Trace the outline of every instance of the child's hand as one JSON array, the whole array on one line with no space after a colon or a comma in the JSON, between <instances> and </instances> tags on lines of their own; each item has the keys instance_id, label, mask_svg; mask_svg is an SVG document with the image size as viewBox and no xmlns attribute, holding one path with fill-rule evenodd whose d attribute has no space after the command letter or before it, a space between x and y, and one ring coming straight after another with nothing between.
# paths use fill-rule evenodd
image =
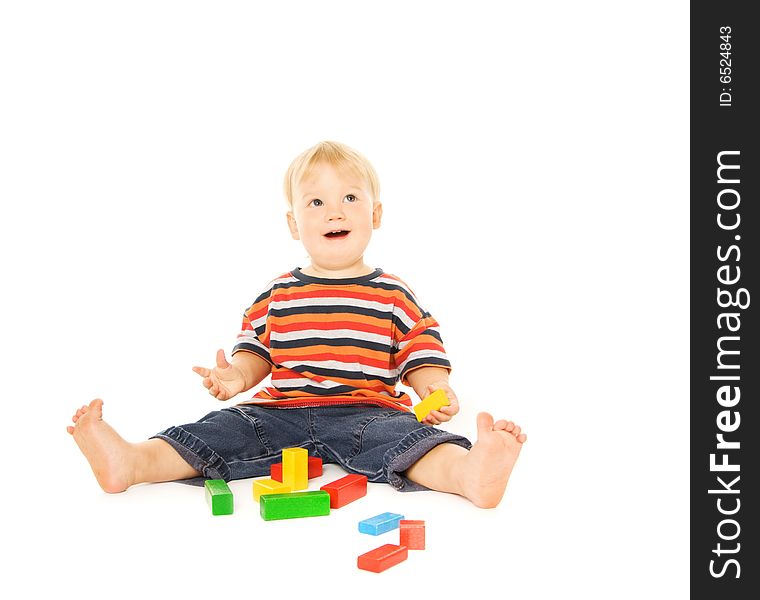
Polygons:
<instances>
[{"instance_id":1,"label":"child's hand","mask_svg":"<svg viewBox=\"0 0 760 600\"><path fill-rule=\"evenodd\" d=\"M439 410L433 410L427 416L423 418L422 423L430 425L438 425L443 422L447 422L455 415L459 412L459 405L457 397L452 389L446 381L442 381L431 384L427 386L428 393L431 393L438 389L443 390L447 397L450 403L448 406L444 406Z\"/></svg>"},{"instance_id":2,"label":"child's hand","mask_svg":"<svg viewBox=\"0 0 760 600\"><path fill-rule=\"evenodd\" d=\"M227 400L233 397L245 389L245 378L239 368L227 362L223 349L217 351L216 360L217 366L211 370L203 367L193 367L193 371L197 373L203 377L203 385L208 389L210 394L219 400Z\"/></svg>"}]
</instances>

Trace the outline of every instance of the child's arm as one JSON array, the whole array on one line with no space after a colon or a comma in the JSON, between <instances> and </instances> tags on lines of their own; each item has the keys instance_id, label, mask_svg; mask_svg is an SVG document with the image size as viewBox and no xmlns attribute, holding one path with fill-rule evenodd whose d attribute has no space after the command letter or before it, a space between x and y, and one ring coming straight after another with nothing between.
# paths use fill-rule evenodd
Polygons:
<instances>
[{"instance_id":1,"label":"child's arm","mask_svg":"<svg viewBox=\"0 0 760 600\"><path fill-rule=\"evenodd\" d=\"M211 369L200 367L192 367L194 371L203 377L203 385L208 389L210 394L220 400L227 400L242 392L247 391L262 381L271 371L271 364L253 352L241 351L234 354L230 363L225 359L224 351L220 349L217 353L215 368Z\"/></svg>"},{"instance_id":2,"label":"child's arm","mask_svg":"<svg viewBox=\"0 0 760 600\"><path fill-rule=\"evenodd\" d=\"M426 366L409 371L406 375L406 379L421 400L437 389L442 389L451 403L437 411L432 411L421 421L427 424L436 425L448 421L459 412L459 405L457 397L448 382L448 370L440 367Z\"/></svg>"}]
</instances>

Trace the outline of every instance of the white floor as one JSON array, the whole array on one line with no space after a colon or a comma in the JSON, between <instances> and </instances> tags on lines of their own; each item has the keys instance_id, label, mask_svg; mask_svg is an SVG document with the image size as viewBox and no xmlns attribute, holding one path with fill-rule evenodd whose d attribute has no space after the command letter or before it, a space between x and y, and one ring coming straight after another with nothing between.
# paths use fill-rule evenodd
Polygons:
<instances>
[{"instance_id":1,"label":"white floor","mask_svg":"<svg viewBox=\"0 0 760 600\"><path fill-rule=\"evenodd\" d=\"M173 483L139 485L120 495L103 494L73 441L50 416L42 415L43 435L50 437L46 452L33 453L48 463L47 474L7 477L4 540L13 551L4 564L10 582L22 582L30 593L49 589L52 581L61 589L72 588L83 598L111 598L157 597L175 591L199 597L222 593L229 597L247 597L264 593L298 593L317 598L343 598L350 594L370 598L415 591L450 592L453 586L469 595L493 592L529 598L552 598L560 594L572 598L637 598L649 589L658 589L657 597L680 597L687 555L686 514L672 509L682 499L678 485L665 482L654 472L648 480L627 453L615 453L622 469L615 473L597 447L598 441L534 430L516 467L506 497L497 509L481 510L459 497L431 492L401 494L382 484L370 484L367 496L325 517L263 522L251 494L251 479L232 482L236 512L230 516L211 516L202 488ZM357 521L387 511L426 521L427 550L411 552L407 561L379 575L357 570L356 556L384 543L398 543L397 531L374 537L358 533ZM323 477L309 481L311 490L344 474L336 465L326 465ZM472 415L467 408L456 418L457 430L471 437L475 432L466 427Z\"/></svg>"},{"instance_id":2,"label":"white floor","mask_svg":"<svg viewBox=\"0 0 760 600\"><path fill-rule=\"evenodd\" d=\"M644 1L635 6L599 2L463 3L352 3L343 1L211 4L183 2L1 3L0 12L0 79L5 84L0 115L0 250L3 290L0 299L0 358L3 407L0 581L20 597L145 598L291 597L342 598L462 597L606 599L683 598L688 594L689 524L689 401L712 401L705 390L689 390L688 4ZM65 428L78 405L103 397L106 417L128 441L139 441L172 424L194 421L217 407L190 368L233 346L242 313L271 278L306 262L303 248L287 232L280 182L296 154L322 139L341 140L367 155L380 173L384 225L374 233L365 261L405 279L440 324L463 411L446 427L473 438L478 410L520 422L529 438L500 507L481 511L460 498L428 492L404 494L373 484L367 497L324 518L264 523L256 512L248 481L234 482L237 511L230 517L211 517L201 489L177 484L145 485L114 496L103 494ZM395 537L358 534L357 521L387 510L427 522L428 548L381 575L357 571L356 556ZM332 466L321 481L342 475Z\"/></svg>"}]
</instances>

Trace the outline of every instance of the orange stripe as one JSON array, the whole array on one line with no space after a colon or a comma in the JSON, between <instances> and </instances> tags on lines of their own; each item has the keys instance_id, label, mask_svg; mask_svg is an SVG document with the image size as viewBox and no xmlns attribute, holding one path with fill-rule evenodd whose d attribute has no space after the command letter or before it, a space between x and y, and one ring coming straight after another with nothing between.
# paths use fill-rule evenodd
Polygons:
<instances>
[{"instance_id":1,"label":"orange stripe","mask_svg":"<svg viewBox=\"0 0 760 600\"><path fill-rule=\"evenodd\" d=\"M337 404L349 402L360 402L365 401L395 407L407 411L403 406L411 406L412 402L408 394L404 393L398 398L391 398L370 392L366 393L361 389L354 393L336 396L316 396L304 395L303 392L296 391L285 393L270 387L261 390L254 395L251 400L241 404L260 404L265 405L271 403L265 402L256 402L254 398L269 399L274 400L273 404L291 405L296 403L303 402L318 404Z\"/></svg>"},{"instance_id":2,"label":"orange stripe","mask_svg":"<svg viewBox=\"0 0 760 600\"><path fill-rule=\"evenodd\" d=\"M378 393L384 391L393 393L395 390L394 386L389 386L369 375L365 380L350 379L332 376L328 377L318 375L308 370L299 373L295 373L288 369L281 369L275 368L271 374L272 381L280 381L300 377L307 378L319 382L329 381L356 388L357 385L361 385L360 389L373 391Z\"/></svg>"},{"instance_id":3,"label":"orange stripe","mask_svg":"<svg viewBox=\"0 0 760 600\"><path fill-rule=\"evenodd\" d=\"M287 319L290 323L285 323L286 319L276 318L272 318L272 331L280 333L284 333L314 329L319 330L323 330L346 329L382 335L388 335L390 331L390 322L385 322L385 326L380 326L356 320L299 321L298 319ZM296 317L301 317L304 315L296 315ZM381 321L379 318L374 320Z\"/></svg>"},{"instance_id":4,"label":"orange stripe","mask_svg":"<svg viewBox=\"0 0 760 600\"><path fill-rule=\"evenodd\" d=\"M376 288L371 288L372 292L364 292L360 289L347 288L333 289L322 287L312 286L277 290L276 301L289 301L302 299L319 298L348 298L365 300L387 304L392 304L398 295L398 292L392 291L388 291Z\"/></svg>"},{"instance_id":5,"label":"orange stripe","mask_svg":"<svg viewBox=\"0 0 760 600\"><path fill-rule=\"evenodd\" d=\"M326 351L328 349L335 350L335 347L323 346L314 346L303 350L300 354L297 349L287 349L288 355L281 350L270 350L270 354L274 363L281 364L288 361L304 362L302 361L327 361L331 360L346 363L357 363L364 366L370 366L382 369L391 370L389 359L387 354L380 352L371 352L374 356L358 354L354 352L341 353ZM317 349L325 350L321 352L313 352ZM377 356L383 357L378 360Z\"/></svg>"},{"instance_id":6,"label":"orange stripe","mask_svg":"<svg viewBox=\"0 0 760 600\"><path fill-rule=\"evenodd\" d=\"M264 315L268 311L268 307L271 300L271 295L255 303L247 309L245 314L252 321L257 319Z\"/></svg>"},{"instance_id":7,"label":"orange stripe","mask_svg":"<svg viewBox=\"0 0 760 600\"><path fill-rule=\"evenodd\" d=\"M330 324L346 322L359 323L365 323L374 327L389 329L392 325L390 319L384 319L368 315L343 312L336 312L334 313L311 313L307 315L301 314L282 316L270 316L269 321L278 327L289 326L303 323L304 317L308 318L310 323L322 323L326 325Z\"/></svg>"},{"instance_id":8,"label":"orange stripe","mask_svg":"<svg viewBox=\"0 0 760 600\"><path fill-rule=\"evenodd\" d=\"M278 357L291 356L296 358L307 359L313 357L312 360L319 360L315 357L322 356L335 356L353 359L353 357L368 358L366 359L385 361L387 365L389 361L389 355L386 351L371 350L352 345L350 346L334 346L327 344L315 344L306 347L286 348L278 348L270 349L270 352Z\"/></svg>"},{"instance_id":9,"label":"orange stripe","mask_svg":"<svg viewBox=\"0 0 760 600\"><path fill-rule=\"evenodd\" d=\"M425 342L414 340L416 341L411 342L395 355L395 359L396 364L400 364L404 362L409 354L416 351L423 350L428 350L439 351L445 353L443 346L439 343L437 339L431 337L432 342ZM426 338L430 336L422 336Z\"/></svg>"},{"instance_id":10,"label":"orange stripe","mask_svg":"<svg viewBox=\"0 0 760 600\"><path fill-rule=\"evenodd\" d=\"M396 306L402 310L412 321L418 321L422 314L419 308L413 304L409 304L407 299L404 295L404 297L397 299Z\"/></svg>"}]
</instances>

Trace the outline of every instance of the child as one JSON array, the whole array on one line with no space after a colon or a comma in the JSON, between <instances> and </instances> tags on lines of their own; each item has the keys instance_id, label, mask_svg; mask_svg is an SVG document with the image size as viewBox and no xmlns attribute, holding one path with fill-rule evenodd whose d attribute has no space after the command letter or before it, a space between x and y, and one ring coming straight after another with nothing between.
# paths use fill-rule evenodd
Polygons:
<instances>
[{"instance_id":1,"label":"child","mask_svg":"<svg viewBox=\"0 0 760 600\"><path fill-rule=\"evenodd\" d=\"M387 482L400 491L431 489L463 495L480 507L494 507L499 503L526 436L515 424L481 412L477 417L478 442L433 427L452 418L459 410L458 400L448 381L449 365L435 319L421 308L411 289L398 278L367 266L362 258L374 230L380 226L382 214L377 176L370 163L359 153L338 142L321 142L295 158L285 176L285 193L290 209L286 218L293 238L302 242L310 258L310 266L293 270L273 280L245 313L241 332L229 363L222 349L217 352L215 368L194 367L211 395L223 401L251 389L271 374L271 386L258 391L250 401L209 413L198 422L170 428L139 444L128 443L102 419L102 399L78 409L68 430L91 465L99 484L108 493L118 493L137 483L185 480L196 485L204 478L239 479L269 475L269 465L280 460L282 448L300 446L327 463L337 463L346 471L367 475L370 482ZM437 389L443 389L451 404L428 414L421 424L410 410L410 396L394 389L399 380L422 398Z\"/></svg>"}]
</instances>

